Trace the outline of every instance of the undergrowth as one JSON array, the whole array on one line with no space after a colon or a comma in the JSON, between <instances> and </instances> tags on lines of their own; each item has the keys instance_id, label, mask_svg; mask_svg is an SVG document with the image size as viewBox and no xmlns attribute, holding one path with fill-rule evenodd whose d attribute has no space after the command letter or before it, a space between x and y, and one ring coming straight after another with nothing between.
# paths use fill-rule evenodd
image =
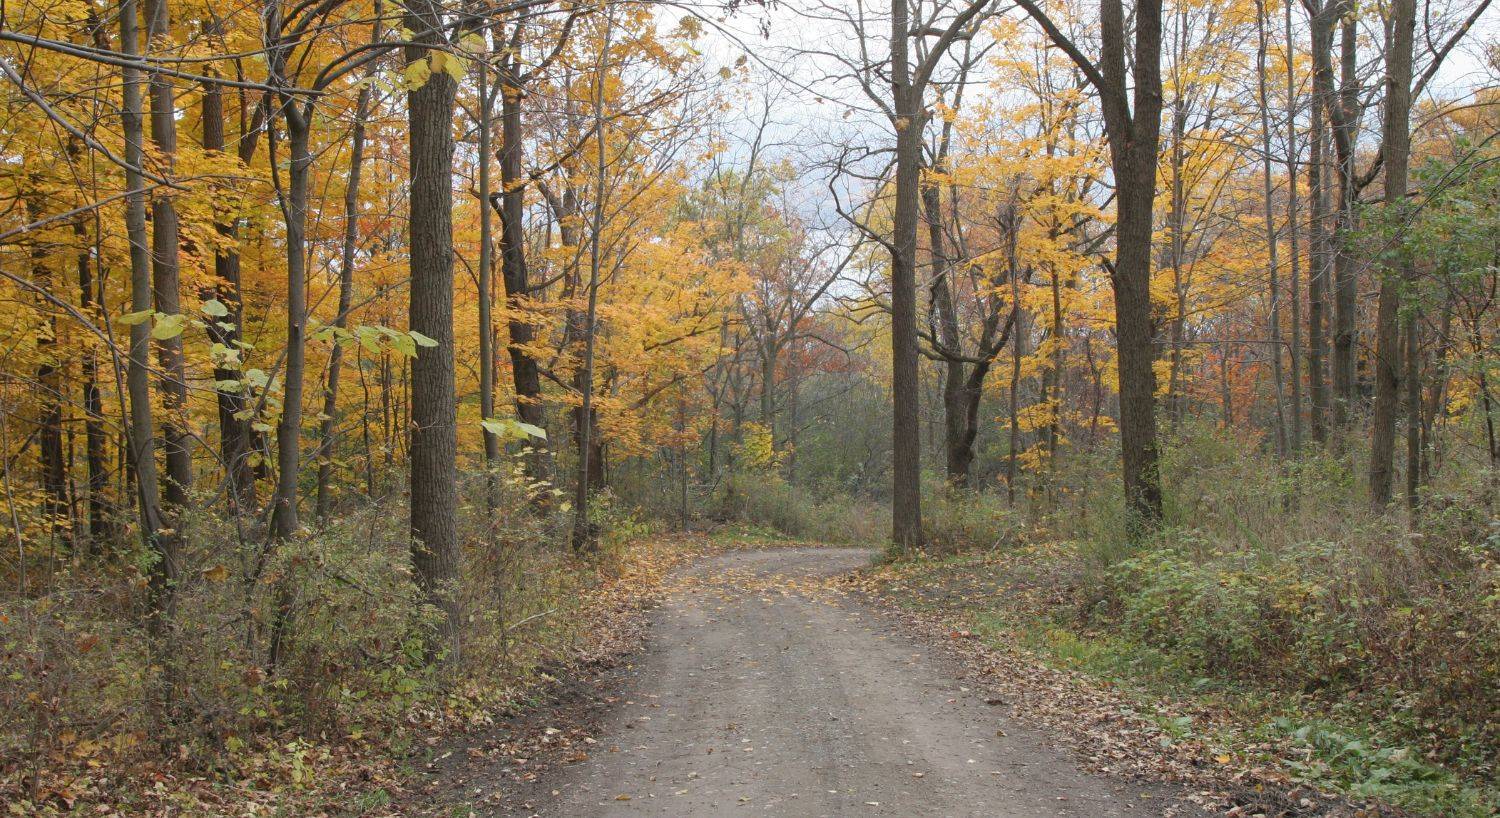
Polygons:
<instances>
[{"instance_id":1,"label":"undergrowth","mask_svg":"<svg viewBox=\"0 0 1500 818\"><path fill-rule=\"evenodd\" d=\"M406 511L398 497L350 504L348 512L292 542L268 550L254 531L212 514L197 514L185 524L187 547L171 630L157 641L148 637L140 604L145 557L135 552L61 559L41 573L32 565L32 594L0 600L0 604L0 799L27 814L67 811L85 804L131 812L168 807L208 815L227 804L277 803L328 788L331 778L357 778L374 794L384 765L362 766L364 759L397 757L419 745L419 736L445 724L483 718L516 700L551 666L562 665L593 636L586 610L596 590L634 567L638 557L626 544L644 540L650 528L605 496L594 511L602 537L598 554L576 557L568 548L570 517L562 506L542 513L493 514L488 509L492 490L499 508L526 508L528 488L519 477L472 475L463 482L463 653L457 665L427 653L436 614L425 606L411 578Z\"/></svg>"}]
</instances>

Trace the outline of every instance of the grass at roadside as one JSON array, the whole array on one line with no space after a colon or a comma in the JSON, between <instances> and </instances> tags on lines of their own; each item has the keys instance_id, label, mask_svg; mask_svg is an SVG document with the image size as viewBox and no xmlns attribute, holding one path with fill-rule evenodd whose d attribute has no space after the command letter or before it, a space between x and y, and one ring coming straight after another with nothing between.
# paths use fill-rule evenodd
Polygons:
<instances>
[{"instance_id":1,"label":"grass at roadside","mask_svg":"<svg viewBox=\"0 0 1500 818\"><path fill-rule=\"evenodd\" d=\"M1321 696L1256 682L1244 673L1220 673L1103 624L1090 625L1079 614L1080 595L1072 545L1043 544L931 559L894 561L871 571L865 580L875 592L906 611L951 622L971 632L991 650L1022 653L1050 667L1075 672L1114 690L1160 728L1154 740L1164 744L1190 740L1211 748L1208 759L1280 770L1295 781L1353 797L1391 803L1421 814L1478 818L1496 814L1500 791L1488 778L1482 757L1438 763L1439 736L1433 735L1427 747L1416 741L1423 732L1402 700L1374 689L1362 695Z\"/></svg>"}]
</instances>

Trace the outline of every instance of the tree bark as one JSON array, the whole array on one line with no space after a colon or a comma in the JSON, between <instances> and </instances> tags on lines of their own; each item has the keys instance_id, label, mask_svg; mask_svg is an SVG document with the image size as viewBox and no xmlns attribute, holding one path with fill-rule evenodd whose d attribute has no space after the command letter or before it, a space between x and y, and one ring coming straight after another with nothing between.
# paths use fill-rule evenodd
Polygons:
<instances>
[{"instance_id":1,"label":"tree bark","mask_svg":"<svg viewBox=\"0 0 1500 818\"><path fill-rule=\"evenodd\" d=\"M460 654L460 606L456 591L460 557L457 531L456 432L453 313L452 165L454 145L451 131L457 85L445 71L434 71L423 85L408 92L410 171L409 225L411 270L409 328L438 342L435 347L419 347L411 368L412 388L409 425L411 554L418 584L430 604L441 612L440 635L447 662L456 663ZM439 0L416 0L406 5L405 27L414 33L404 53L408 65L427 59L429 52L424 46L441 46L446 39L442 32L444 9Z\"/></svg>"},{"instance_id":2,"label":"tree bark","mask_svg":"<svg viewBox=\"0 0 1500 818\"><path fill-rule=\"evenodd\" d=\"M174 615L176 586L180 570L180 534L163 519L155 453L155 434L150 383L151 328L146 321L137 321L130 326L130 343L127 370L127 392L129 400L128 460L134 475L141 535L152 558L148 570L148 630L155 640L164 637ZM126 223L131 270L131 313L148 313L153 309L152 262L147 226L145 181L141 170L144 160L144 120L140 70L128 67L122 69L123 84L121 117L124 146L126 197ZM122 0L119 16L121 56L132 63L141 56L136 0Z\"/></svg>"},{"instance_id":3,"label":"tree bark","mask_svg":"<svg viewBox=\"0 0 1500 818\"><path fill-rule=\"evenodd\" d=\"M1392 500L1393 460L1401 376L1400 345L1401 289L1412 274L1407 261L1387 265L1382 276L1377 307L1375 369L1375 397L1369 470L1370 502L1379 511ZM1386 240L1395 245L1404 229L1404 209L1407 190L1410 147L1409 122L1415 16L1415 0L1392 0L1386 52L1385 111L1382 140L1385 180L1384 198L1386 225L1392 236ZM1414 356L1418 353L1414 328L1408 355ZM1399 247L1387 247L1387 251L1403 257Z\"/></svg>"},{"instance_id":4,"label":"tree bark","mask_svg":"<svg viewBox=\"0 0 1500 818\"><path fill-rule=\"evenodd\" d=\"M1290 277L1288 289L1291 307L1289 356L1291 396L1290 400L1291 430L1290 448L1294 453L1300 451L1303 441L1302 314L1300 238L1299 208L1297 120L1298 101L1295 68L1292 14L1293 3L1287 1L1284 5L1284 28L1286 73L1287 150L1286 169L1288 184L1288 218Z\"/></svg>"},{"instance_id":5,"label":"tree bark","mask_svg":"<svg viewBox=\"0 0 1500 818\"><path fill-rule=\"evenodd\" d=\"M1328 289L1329 260L1327 226L1329 204L1326 159L1327 134L1324 125L1324 105L1320 95L1315 95L1312 102L1308 168L1311 217L1309 257L1307 334L1308 338L1308 379L1310 435L1319 445L1327 442L1329 414L1329 399L1326 377L1327 337L1326 296Z\"/></svg>"},{"instance_id":6,"label":"tree bark","mask_svg":"<svg viewBox=\"0 0 1500 818\"><path fill-rule=\"evenodd\" d=\"M545 418L539 364L526 349L536 340L536 328L525 317L524 300L529 294L529 274L526 256L524 223L526 179L524 156L523 88L519 76L519 55L513 54L503 61L504 68L498 76L501 111L500 181L501 255L501 279L506 293L509 341L507 348L511 363L516 412L522 422L545 428ZM529 443L534 453L526 460L529 477L538 481L552 479L551 455L545 441L534 440Z\"/></svg>"},{"instance_id":7,"label":"tree bark","mask_svg":"<svg viewBox=\"0 0 1500 818\"><path fill-rule=\"evenodd\" d=\"M57 355L57 322L45 297L39 297L39 314L46 316L36 334L36 388L41 407L36 423L41 484L48 530L63 548L72 548L72 535L63 442L62 372ZM47 263L52 252L39 231L33 236L30 254L32 281L42 293L51 294L53 289L52 272ZM43 220L43 195L34 189L24 197L25 217L32 222Z\"/></svg>"},{"instance_id":8,"label":"tree bark","mask_svg":"<svg viewBox=\"0 0 1500 818\"><path fill-rule=\"evenodd\" d=\"M92 345L84 350L81 365L81 384L85 431L85 462L88 491L87 505L90 552L95 553L114 537L112 505L108 497L109 475L107 461L102 395L98 385L98 360ZM87 216L80 215L72 225L77 243L76 260L81 313L102 322L108 319L103 314L101 293L97 292L88 246Z\"/></svg>"},{"instance_id":9,"label":"tree bark","mask_svg":"<svg viewBox=\"0 0 1500 818\"><path fill-rule=\"evenodd\" d=\"M1355 25L1350 18L1350 0L1333 0L1311 14L1312 54L1314 66L1314 83L1329 123L1335 155L1335 210L1329 245L1332 267L1331 291L1333 302L1331 367L1332 382L1331 410L1334 445L1341 448L1355 403L1356 387L1355 373L1357 288L1354 260L1346 245L1355 225L1355 145L1358 92L1356 81L1357 40ZM1332 61L1334 23L1341 20L1340 78L1336 89Z\"/></svg>"},{"instance_id":10,"label":"tree bark","mask_svg":"<svg viewBox=\"0 0 1500 818\"><path fill-rule=\"evenodd\" d=\"M969 424L970 396L967 387L966 364L962 359L959 325L954 301L952 260L948 257L942 229L941 196L937 185L930 182L922 186L921 198L928 229L929 251L932 261L930 295L937 326L938 356L943 359L944 377L942 385L942 401L944 409L944 437L943 442L947 482L952 488L967 488L971 486L971 468L974 457L973 444L978 430Z\"/></svg>"},{"instance_id":11,"label":"tree bark","mask_svg":"<svg viewBox=\"0 0 1500 818\"><path fill-rule=\"evenodd\" d=\"M493 222L491 210L492 178L490 159L492 126L495 95L504 90L493 88L490 81L490 67L486 61L478 61L476 67L478 76L479 114L476 124L480 225L478 275L479 393L480 413L482 420L494 417L494 401L496 357L494 352L495 336L493 313L494 290L493 279ZM501 458L501 442L499 436L484 427L481 431L484 449L486 470L486 505L495 512L498 501L498 469Z\"/></svg>"},{"instance_id":12,"label":"tree bark","mask_svg":"<svg viewBox=\"0 0 1500 818\"><path fill-rule=\"evenodd\" d=\"M597 469L602 469L602 453L599 448L593 401L594 381L594 358L597 330L597 308L601 269L606 187L605 175L608 165L606 159L607 131L604 113L606 72L613 36L613 15L611 10L606 15L604 36L595 69L593 108L594 168L594 193L590 223L589 272L586 288L586 307L582 317L583 354L576 381L580 394L580 404L576 416L579 466L575 481L572 545L575 551L593 551L597 546L597 534L589 513L589 503Z\"/></svg>"},{"instance_id":13,"label":"tree bark","mask_svg":"<svg viewBox=\"0 0 1500 818\"><path fill-rule=\"evenodd\" d=\"M164 509L174 527L181 525L181 515L187 504L192 481L192 465L189 434L185 428L187 421L187 394L182 337L180 333L157 343L163 411L162 436L166 462L166 480L163 492ZM152 281L156 311L173 317L181 314L180 279L180 232L177 212L170 194L160 192L152 196ZM152 142L167 175L171 176L177 148L175 90L169 76L160 72L151 72L149 77L150 129ZM147 51L165 50L170 36L170 14L167 0L146 0L144 7L150 46Z\"/></svg>"},{"instance_id":14,"label":"tree bark","mask_svg":"<svg viewBox=\"0 0 1500 818\"><path fill-rule=\"evenodd\" d=\"M1155 190L1163 97L1161 72L1162 0L1141 0L1134 6L1133 60L1127 60L1125 12L1121 0L1101 0L1099 22L1101 57L1096 65L1030 0L1016 0L1044 29L1051 40L1072 59L1100 95L1116 190L1116 257L1110 271L1115 297L1115 316L1120 393L1120 423L1123 483L1128 526L1135 538L1159 526L1163 512L1155 413L1155 333L1150 292Z\"/></svg>"},{"instance_id":15,"label":"tree bark","mask_svg":"<svg viewBox=\"0 0 1500 818\"><path fill-rule=\"evenodd\" d=\"M226 316L208 321L207 333L211 341L223 348L222 357L216 361L214 371L215 382L240 384L243 366L232 365L232 360L242 360L248 350L243 347L243 307L240 286L240 256L236 244L238 237L238 219L234 215L216 220L215 228L223 245L216 249L214 261L215 283L204 295L223 304L228 312ZM242 385L215 387L220 439L220 456L228 487L226 494L229 511L232 515L244 513L255 507L255 471L250 463L254 439L250 418L245 416L248 405ZM204 86L202 106L202 145L205 150L222 152L226 148L223 88L211 83ZM250 124L239 140L238 157L247 164L252 158L266 106L258 103Z\"/></svg>"},{"instance_id":16,"label":"tree bark","mask_svg":"<svg viewBox=\"0 0 1500 818\"><path fill-rule=\"evenodd\" d=\"M891 0L890 75L896 134L896 163L891 260L893 447L892 544L908 553L922 546L920 463L919 375L915 280L922 136L926 113L922 103L923 89L913 83L909 53L909 26L908 0Z\"/></svg>"},{"instance_id":17,"label":"tree bark","mask_svg":"<svg viewBox=\"0 0 1500 818\"><path fill-rule=\"evenodd\" d=\"M1268 318L1269 354L1271 358L1275 408L1275 424L1277 454L1281 459L1288 455L1288 436L1284 397L1283 353L1281 344L1279 266L1279 244L1274 217L1274 190L1268 80L1267 55L1269 47L1268 17L1264 0L1256 0L1257 42L1257 65L1260 127L1261 135L1263 209L1268 258L1268 290L1269 312Z\"/></svg>"}]
</instances>

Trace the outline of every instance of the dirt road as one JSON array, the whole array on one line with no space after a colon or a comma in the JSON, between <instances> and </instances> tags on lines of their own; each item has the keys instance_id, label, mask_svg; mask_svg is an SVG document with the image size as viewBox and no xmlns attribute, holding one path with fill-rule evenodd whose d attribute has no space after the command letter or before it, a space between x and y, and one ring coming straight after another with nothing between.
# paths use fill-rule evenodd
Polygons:
<instances>
[{"instance_id":1,"label":"dirt road","mask_svg":"<svg viewBox=\"0 0 1500 818\"><path fill-rule=\"evenodd\" d=\"M980 690L968 688L945 658L889 629L881 615L832 588L828 578L866 563L871 553L856 549L782 548L728 553L700 561L680 578L664 606L654 613L647 652L636 662L588 760L562 768L523 793L512 814L550 816L844 816L1087 816L1094 818L1199 814L1164 789L1091 775L1043 737L1006 719Z\"/></svg>"}]
</instances>

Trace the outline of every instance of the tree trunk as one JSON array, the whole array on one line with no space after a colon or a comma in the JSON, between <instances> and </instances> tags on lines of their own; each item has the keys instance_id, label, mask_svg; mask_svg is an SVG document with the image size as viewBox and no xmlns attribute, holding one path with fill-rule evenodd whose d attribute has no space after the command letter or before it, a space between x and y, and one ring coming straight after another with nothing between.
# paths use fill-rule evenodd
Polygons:
<instances>
[{"instance_id":1,"label":"tree trunk","mask_svg":"<svg viewBox=\"0 0 1500 818\"><path fill-rule=\"evenodd\" d=\"M926 114L922 104L922 89L913 85L909 57L909 20L907 0L891 0L890 74L896 132L896 165L891 262L893 449L892 541L895 546L909 553L922 546L920 464L919 372L915 282L922 134Z\"/></svg>"},{"instance_id":2,"label":"tree trunk","mask_svg":"<svg viewBox=\"0 0 1500 818\"><path fill-rule=\"evenodd\" d=\"M491 151L491 131L496 90L490 84L490 67L486 61L477 61L476 66L478 75L479 115L476 122L477 140L478 186L480 221L478 272L479 398L481 419L494 418L495 369L497 362L494 351L495 337L493 313L494 288L493 281L493 242ZM499 436L484 427L481 431L484 449L486 471L486 505L494 513L498 504L498 470L501 459L501 442Z\"/></svg>"},{"instance_id":3,"label":"tree trunk","mask_svg":"<svg viewBox=\"0 0 1500 818\"><path fill-rule=\"evenodd\" d=\"M1355 84L1356 37L1355 24L1349 19L1349 0L1334 0L1312 16L1313 61L1315 85L1329 122L1335 154L1336 203L1328 253L1332 256L1333 338L1331 357L1332 385L1331 406L1335 445L1341 448L1354 406L1356 389L1355 373L1357 288L1355 261L1347 247L1347 240L1355 226L1354 142L1356 131L1357 88ZM1337 20L1346 20L1341 28L1340 87L1335 89L1332 62L1333 25Z\"/></svg>"},{"instance_id":4,"label":"tree trunk","mask_svg":"<svg viewBox=\"0 0 1500 818\"><path fill-rule=\"evenodd\" d=\"M162 437L166 460L166 478L163 497L165 510L173 527L181 525L180 515L187 505L192 479L192 465L189 434L185 428L187 421L187 393L182 338L180 334L158 341L158 365L161 371L159 384L163 409ZM171 195L162 193L152 196L152 281L156 311L171 316L180 315L180 232L177 213ZM172 174L177 144L175 90L169 77L160 71L149 74L150 125L152 143L167 177ZM148 27L149 51L166 50L170 33L170 15L167 0L146 0L144 8Z\"/></svg>"},{"instance_id":5,"label":"tree trunk","mask_svg":"<svg viewBox=\"0 0 1500 818\"><path fill-rule=\"evenodd\" d=\"M500 177L501 269L508 309L509 352L517 415L523 422L540 427L546 426L539 364L526 349L536 340L536 328L524 316L524 300L529 294L528 266L525 251L524 211L527 178L524 166L523 90L518 77L520 66L518 54L504 60L505 69L498 76L501 111L501 145L499 151ZM529 476L534 480L552 480L551 456L545 441L534 440L529 443L534 453L526 461Z\"/></svg>"},{"instance_id":6,"label":"tree trunk","mask_svg":"<svg viewBox=\"0 0 1500 818\"><path fill-rule=\"evenodd\" d=\"M220 456L228 488L226 495L229 511L233 516L253 509L255 502L255 472L250 462L254 439L250 419L244 416L247 407L240 363L248 350L241 345L243 330L243 307L240 289L240 256L236 245L238 234L237 216L216 220L215 229L223 246L216 248L214 262L215 284L204 293L224 305L229 314L208 322L207 333L211 341L223 348L215 357L214 382L241 384L215 389L220 437ZM222 87L211 83L204 86L202 108L202 145L205 150L222 152L226 146ZM246 134L241 133L238 154L241 161L248 163L252 157L266 106L259 104Z\"/></svg>"},{"instance_id":7,"label":"tree trunk","mask_svg":"<svg viewBox=\"0 0 1500 818\"><path fill-rule=\"evenodd\" d=\"M969 399L966 390L966 365L960 356L962 351L952 283L952 261L948 257L942 229L941 196L937 185L929 182L922 186L921 199L928 228L929 250L932 261L930 296L937 327L938 355L943 358L944 376L942 387L942 400L944 411L944 432L943 443L947 482L952 488L968 488L971 484L974 432L967 424Z\"/></svg>"},{"instance_id":8,"label":"tree trunk","mask_svg":"<svg viewBox=\"0 0 1500 818\"><path fill-rule=\"evenodd\" d=\"M57 358L57 323L46 297L39 296L38 312L45 317L36 334L37 359L36 388L41 407L36 423L41 484L48 530L64 548L71 548L72 542L63 440L63 414L62 405L63 373ZM43 293L53 295L52 272L47 263L53 251L43 240L41 230L33 236L30 252L31 273L34 284ZM24 198L25 216L32 223L44 219L41 193L31 192Z\"/></svg>"},{"instance_id":9,"label":"tree trunk","mask_svg":"<svg viewBox=\"0 0 1500 818\"><path fill-rule=\"evenodd\" d=\"M1131 525L1138 530L1154 528L1163 517L1155 421L1154 333L1150 299L1151 245L1155 166L1155 139L1147 146L1132 141L1133 147L1118 152L1114 162L1116 178L1121 180L1118 198L1117 241L1114 283L1120 390L1120 422L1124 491Z\"/></svg>"},{"instance_id":10,"label":"tree trunk","mask_svg":"<svg viewBox=\"0 0 1500 818\"><path fill-rule=\"evenodd\" d=\"M358 243L358 204L365 144L365 121L370 114L371 94L369 86L362 86L356 101L351 141L351 152L343 206L344 229L341 252L338 309L333 325L343 330L348 324L348 314L352 307L354 286L354 264ZM320 425L316 493L315 516L318 523L326 523L332 509L331 478L337 443L338 392L343 358L343 344L334 342L330 350Z\"/></svg>"},{"instance_id":11,"label":"tree trunk","mask_svg":"<svg viewBox=\"0 0 1500 818\"><path fill-rule=\"evenodd\" d=\"M597 329L597 305L601 271L607 168L606 153L607 134L604 112L606 67L612 42L613 20L612 11L607 13L604 36L594 74L593 125L595 147L594 168L594 197L590 222L590 250L589 273L586 289L586 306L582 320L584 350L577 377L581 401L576 417L579 466L575 482L575 505L572 544L575 551L593 551L597 546L596 531L589 514L589 503L596 470L603 472L593 404L594 358Z\"/></svg>"},{"instance_id":12,"label":"tree trunk","mask_svg":"<svg viewBox=\"0 0 1500 818\"><path fill-rule=\"evenodd\" d=\"M1183 94L1180 90L1174 96L1171 131L1172 145L1170 156L1170 205L1168 213L1170 232L1168 252L1172 274L1174 305L1170 329L1170 363L1167 399L1167 414L1174 431L1180 423L1186 408L1183 394L1184 354L1188 305L1187 300L1188 288L1183 275L1186 233L1186 198L1183 170L1186 157L1185 139L1186 117ZM1185 8L1179 15L1179 27L1185 31L1178 40L1186 39L1186 12ZM1185 43L1179 47L1179 60L1186 60Z\"/></svg>"},{"instance_id":13,"label":"tree trunk","mask_svg":"<svg viewBox=\"0 0 1500 818\"><path fill-rule=\"evenodd\" d=\"M1289 288L1291 313L1290 324L1291 335L1289 352L1291 396L1291 448L1294 453L1300 451L1303 440L1302 321L1300 236L1299 211L1297 117L1298 103L1295 70L1292 10L1293 4L1287 1L1284 5L1284 29L1286 65L1286 79L1287 145L1286 168L1288 183L1288 214L1287 219L1289 239L1290 275Z\"/></svg>"},{"instance_id":14,"label":"tree trunk","mask_svg":"<svg viewBox=\"0 0 1500 818\"><path fill-rule=\"evenodd\" d=\"M1310 431L1312 439L1319 444L1327 443L1329 411L1329 397L1326 382L1327 334L1326 301L1328 286L1328 244L1327 225L1329 205L1326 159L1327 134L1324 125L1324 105L1320 95L1315 95L1311 106L1311 119L1308 168L1311 209L1309 284L1307 326L1308 344L1308 386L1310 410Z\"/></svg>"},{"instance_id":15,"label":"tree trunk","mask_svg":"<svg viewBox=\"0 0 1500 818\"><path fill-rule=\"evenodd\" d=\"M456 432L453 313L452 163L454 148L451 127L455 104L456 82L444 71L434 71L423 85L408 92L410 171L409 225L411 270L409 328L438 342L434 347L419 347L411 368L412 387L409 425L411 554L417 582L427 600L444 615L439 629L447 663L456 663L460 655L460 603L455 586L459 576L459 547L457 531ZM407 65L427 59L429 47L445 43L440 0L415 0L407 5L404 23L416 44L405 48Z\"/></svg>"},{"instance_id":16,"label":"tree trunk","mask_svg":"<svg viewBox=\"0 0 1500 818\"><path fill-rule=\"evenodd\" d=\"M1407 261L1387 266L1382 275L1377 308L1375 370L1375 398L1369 470L1371 504L1379 511L1392 501L1393 461L1400 388L1400 318L1402 286L1413 274ZM1404 214L1410 150L1409 122L1415 16L1415 0L1392 0L1386 58L1386 81L1382 143L1385 179L1384 203L1387 226L1397 236L1404 233ZM1413 370L1418 349L1414 325L1409 332ZM1400 248L1385 248L1401 257Z\"/></svg>"},{"instance_id":17,"label":"tree trunk","mask_svg":"<svg viewBox=\"0 0 1500 818\"><path fill-rule=\"evenodd\" d=\"M1268 259L1268 290L1269 310L1268 321L1269 353L1271 357L1275 407L1277 457L1286 458L1288 451L1288 438L1284 396L1284 382L1281 345L1279 269L1279 244L1274 217L1274 190L1268 80L1267 57L1269 46L1268 18L1264 0L1256 0L1257 42L1257 65L1262 164L1262 191Z\"/></svg>"},{"instance_id":18,"label":"tree trunk","mask_svg":"<svg viewBox=\"0 0 1500 818\"><path fill-rule=\"evenodd\" d=\"M173 618L176 586L180 570L180 534L166 522L162 512L156 462L152 397L150 389L150 361L151 329L146 321L138 321L130 325L130 344L127 368L127 392L129 400L128 461L133 472L139 510L140 531L148 552L154 555L148 569L148 630L155 639L163 638ZM123 84L121 118L124 148L126 197L126 223L131 269L131 313L148 313L153 309L152 262L147 226L145 181L140 169L144 161L144 124L141 77L138 69L122 67ZM136 6L138 0L122 0L119 16L120 54L133 64L141 55Z\"/></svg>"},{"instance_id":19,"label":"tree trunk","mask_svg":"<svg viewBox=\"0 0 1500 818\"><path fill-rule=\"evenodd\" d=\"M90 552L95 553L113 538L114 527L108 494L109 476L107 462L102 396L98 383L98 360L94 349L92 345L84 350L81 365L82 406L84 410L88 523ZM80 215L72 225L77 244L76 259L80 299L80 311L92 320L105 321L101 293L97 292L88 246L88 233L85 225L86 215Z\"/></svg>"},{"instance_id":20,"label":"tree trunk","mask_svg":"<svg viewBox=\"0 0 1500 818\"><path fill-rule=\"evenodd\" d=\"M1406 369L1405 374L1407 421L1406 503L1410 521L1414 526L1420 511L1420 493L1423 477L1423 448L1424 410L1421 383L1421 369L1422 355L1419 328L1419 310L1409 309L1405 322Z\"/></svg>"}]
</instances>

